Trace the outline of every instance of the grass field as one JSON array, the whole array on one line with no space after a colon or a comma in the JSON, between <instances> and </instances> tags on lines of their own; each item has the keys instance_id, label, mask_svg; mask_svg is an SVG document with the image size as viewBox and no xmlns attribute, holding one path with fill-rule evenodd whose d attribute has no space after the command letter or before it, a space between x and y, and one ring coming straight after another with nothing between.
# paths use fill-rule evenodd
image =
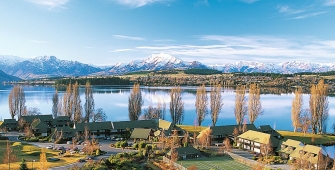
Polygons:
<instances>
[{"instance_id":1,"label":"grass field","mask_svg":"<svg viewBox=\"0 0 335 170\"><path fill-rule=\"evenodd\" d=\"M312 134L306 133L306 136L304 136L304 134L300 132L282 131L278 131L284 138L284 140L289 139L297 140L302 142L306 144L310 144L317 145L334 143L335 141L335 136L326 135L316 134ZM313 136L314 138L314 143L312 140Z\"/></svg>"},{"instance_id":2,"label":"grass field","mask_svg":"<svg viewBox=\"0 0 335 170\"><path fill-rule=\"evenodd\" d=\"M250 167L246 165L233 160L230 156L224 156L222 157L217 157L198 159L192 159L180 161L178 161L178 163L187 168L193 165L195 165L198 169L199 170L211 170L209 169L218 170L246 170L251 169Z\"/></svg>"},{"instance_id":3,"label":"grass field","mask_svg":"<svg viewBox=\"0 0 335 170\"><path fill-rule=\"evenodd\" d=\"M30 170L33 166L36 170L39 166L39 160L40 156L41 148L29 144L18 142L12 142L12 149L14 153L17 157L17 161L15 163L11 163L11 169L18 169L20 164L22 160L22 158L25 159L28 167ZM60 161L52 162L48 162L48 166L51 167L60 166L71 163L76 162L77 159L85 157L82 155L75 155L71 157L66 157L60 158ZM8 165L1 162L3 162L3 158L6 147L6 141L0 141L0 160L1 164L0 165L0 169L8 169ZM54 157L58 157L58 155L59 151L46 149L47 154L47 158ZM34 164L33 160L35 160Z\"/></svg>"}]
</instances>

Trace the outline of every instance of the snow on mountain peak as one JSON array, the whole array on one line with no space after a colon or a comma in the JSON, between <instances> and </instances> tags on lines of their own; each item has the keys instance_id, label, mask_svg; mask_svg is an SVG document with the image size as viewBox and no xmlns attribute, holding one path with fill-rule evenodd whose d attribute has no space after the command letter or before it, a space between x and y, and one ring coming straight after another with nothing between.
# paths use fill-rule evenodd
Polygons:
<instances>
[{"instance_id":1,"label":"snow on mountain peak","mask_svg":"<svg viewBox=\"0 0 335 170\"><path fill-rule=\"evenodd\" d=\"M183 61L175 57L168 54L162 53L158 53L160 54L153 54L151 55L147 58L143 60L143 63L156 63L154 64L161 63L165 63L163 64L169 63L178 64L183 62Z\"/></svg>"}]
</instances>

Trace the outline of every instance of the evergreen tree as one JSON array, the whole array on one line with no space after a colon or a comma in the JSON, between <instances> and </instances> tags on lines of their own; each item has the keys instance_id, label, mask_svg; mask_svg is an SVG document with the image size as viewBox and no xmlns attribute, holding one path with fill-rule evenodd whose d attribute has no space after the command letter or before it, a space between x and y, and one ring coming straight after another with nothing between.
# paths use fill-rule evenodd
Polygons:
<instances>
[{"instance_id":1,"label":"evergreen tree","mask_svg":"<svg viewBox=\"0 0 335 170\"><path fill-rule=\"evenodd\" d=\"M22 162L21 162L19 170L28 170L28 169L25 159L22 158Z\"/></svg>"}]
</instances>

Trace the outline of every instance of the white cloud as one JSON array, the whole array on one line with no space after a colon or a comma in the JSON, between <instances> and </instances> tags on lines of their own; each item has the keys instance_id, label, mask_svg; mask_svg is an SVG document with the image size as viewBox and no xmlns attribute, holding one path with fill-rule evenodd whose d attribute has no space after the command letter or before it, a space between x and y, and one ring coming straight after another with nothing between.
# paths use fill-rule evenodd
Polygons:
<instances>
[{"instance_id":1,"label":"white cloud","mask_svg":"<svg viewBox=\"0 0 335 170\"><path fill-rule=\"evenodd\" d=\"M67 8L63 6L68 3L71 0L26 0L29 2L34 3L40 5L46 6L50 8L50 9L58 7L61 8Z\"/></svg>"},{"instance_id":2,"label":"white cloud","mask_svg":"<svg viewBox=\"0 0 335 170\"><path fill-rule=\"evenodd\" d=\"M169 1L167 0L111 0L114 1L122 5L129 6L135 8L141 7L144 6L155 3Z\"/></svg>"},{"instance_id":3,"label":"white cloud","mask_svg":"<svg viewBox=\"0 0 335 170\"><path fill-rule=\"evenodd\" d=\"M112 50L108 52L113 52L113 53L117 52L121 52L132 51L132 49L115 49L117 50Z\"/></svg>"},{"instance_id":4,"label":"white cloud","mask_svg":"<svg viewBox=\"0 0 335 170\"><path fill-rule=\"evenodd\" d=\"M146 40L144 38L140 37L129 36L123 35L113 35L114 38L119 39L134 40L140 41L141 40Z\"/></svg>"},{"instance_id":5,"label":"white cloud","mask_svg":"<svg viewBox=\"0 0 335 170\"><path fill-rule=\"evenodd\" d=\"M289 19L303 19L312 17L327 13L327 11L322 11L324 12L318 12L310 13L298 16L291 18Z\"/></svg>"},{"instance_id":6,"label":"white cloud","mask_svg":"<svg viewBox=\"0 0 335 170\"><path fill-rule=\"evenodd\" d=\"M280 13L285 13L290 15L295 14L301 13L305 11L303 10L301 10L293 9L287 5L282 5L277 7Z\"/></svg>"},{"instance_id":7,"label":"white cloud","mask_svg":"<svg viewBox=\"0 0 335 170\"><path fill-rule=\"evenodd\" d=\"M324 4L326 6L335 6L335 0L326 0Z\"/></svg>"},{"instance_id":8,"label":"white cloud","mask_svg":"<svg viewBox=\"0 0 335 170\"><path fill-rule=\"evenodd\" d=\"M206 64L211 64L215 63L220 64L235 61L244 60L279 63L283 61L292 61L327 62L332 61L335 56L335 40L331 41L316 40L308 37L298 37L295 39L291 38L268 36L230 36L208 35L206 36L198 36L199 40L206 41L208 45L192 45L188 44L184 45L172 45L150 46L140 46L135 48L138 50L147 53L166 53L177 56L181 56L202 62ZM304 42L301 41L302 38Z\"/></svg>"}]
</instances>

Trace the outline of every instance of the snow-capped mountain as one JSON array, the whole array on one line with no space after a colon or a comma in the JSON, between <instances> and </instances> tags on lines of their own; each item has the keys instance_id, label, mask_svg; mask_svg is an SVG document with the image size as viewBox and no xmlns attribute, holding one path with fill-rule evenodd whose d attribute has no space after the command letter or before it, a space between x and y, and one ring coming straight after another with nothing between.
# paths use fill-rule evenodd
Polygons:
<instances>
[{"instance_id":1,"label":"snow-capped mountain","mask_svg":"<svg viewBox=\"0 0 335 170\"><path fill-rule=\"evenodd\" d=\"M76 61L60 60L53 56L41 56L43 57L38 57L30 59L15 63L6 67L0 67L0 69L8 74L24 79L29 79L47 77L53 77L74 76L79 76L90 75L90 74L102 71L102 68L96 67L86 64L81 63Z\"/></svg>"},{"instance_id":2,"label":"snow-capped mountain","mask_svg":"<svg viewBox=\"0 0 335 170\"><path fill-rule=\"evenodd\" d=\"M18 77L22 79L28 79L48 77L61 77L76 76L99 75L122 75L130 72L147 71L182 69L201 68L210 68L225 72L244 72L248 73L253 72L276 73L283 73L288 74L302 72L320 72L335 71L335 63L319 63L301 62L297 61L280 63L279 64L258 62L254 61L241 61L234 63L230 63L210 65L205 65L197 61L188 62L167 54L159 53L161 54L153 54L142 60L137 60L127 63L118 63L115 65L107 67L99 67L81 63L77 61L61 60L53 56L44 56L27 59L11 56L0 56L0 70L1 70L10 75Z\"/></svg>"},{"instance_id":3,"label":"snow-capped mountain","mask_svg":"<svg viewBox=\"0 0 335 170\"><path fill-rule=\"evenodd\" d=\"M206 68L208 67L204 65L199 62L195 61L191 62L186 62L180 59L170 55L162 53L158 54L153 54L147 57L146 59L142 60L135 60L129 63L130 64L119 63L111 67L106 73L107 74L122 74L131 72L144 71L151 71L164 70L179 69L200 68Z\"/></svg>"}]
</instances>

